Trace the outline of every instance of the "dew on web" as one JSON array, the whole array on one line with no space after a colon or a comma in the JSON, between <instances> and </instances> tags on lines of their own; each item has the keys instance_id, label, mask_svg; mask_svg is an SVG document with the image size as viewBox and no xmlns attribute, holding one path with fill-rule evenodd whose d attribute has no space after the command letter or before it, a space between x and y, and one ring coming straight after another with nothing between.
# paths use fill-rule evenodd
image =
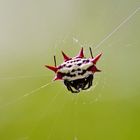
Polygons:
<instances>
[{"instance_id":1,"label":"dew on web","mask_svg":"<svg viewBox=\"0 0 140 140\"><path fill-rule=\"evenodd\" d=\"M79 41L77 38L73 37L73 42L78 43Z\"/></svg>"},{"instance_id":2,"label":"dew on web","mask_svg":"<svg viewBox=\"0 0 140 140\"><path fill-rule=\"evenodd\" d=\"M79 41L79 39L75 37L72 37L73 43L74 43L78 44L78 48L80 45L81 49L82 47L85 48L93 47L94 44L93 43L85 42L87 41L83 42ZM90 50L86 49L84 50L84 54L88 56L89 55L89 51Z\"/></svg>"},{"instance_id":3,"label":"dew on web","mask_svg":"<svg viewBox=\"0 0 140 140\"><path fill-rule=\"evenodd\" d=\"M86 47L86 42L83 42L79 41L79 39L75 37L72 37L73 43L79 44L77 45L81 47Z\"/></svg>"}]
</instances>

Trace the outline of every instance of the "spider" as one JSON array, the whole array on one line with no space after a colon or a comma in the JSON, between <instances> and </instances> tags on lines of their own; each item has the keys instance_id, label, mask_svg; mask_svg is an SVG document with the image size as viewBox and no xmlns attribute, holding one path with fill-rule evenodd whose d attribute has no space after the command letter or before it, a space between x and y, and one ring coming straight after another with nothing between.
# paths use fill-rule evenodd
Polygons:
<instances>
[{"instance_id":1,"label":"spider","mask_svg":"<svg viewBox=\"0 0 140 140\"><path fill-rule=\"evenodd\" d=\"M81 48L81 49L77 56L72 58L67 56L62 50L62 54L64 58L64 62L58 66L56 66L56 58L54 55L54 60L55 66L50 66L46 65L44 66L51 70L55 72L56 74L54 80L62 80L64 81L64 85L67 87L68 91L70 91L73 93L78 93L82 90L86 90L90 88L92 85L94 77L94 73L96 72L100 72L100 71L95 65L97 61L98 61L102 54L102 53L99 54L95 57L93 57L91 48L89 48L90 50L91 58L86 58L84 57L83 48Z\"/></svg>"}]
</instances>

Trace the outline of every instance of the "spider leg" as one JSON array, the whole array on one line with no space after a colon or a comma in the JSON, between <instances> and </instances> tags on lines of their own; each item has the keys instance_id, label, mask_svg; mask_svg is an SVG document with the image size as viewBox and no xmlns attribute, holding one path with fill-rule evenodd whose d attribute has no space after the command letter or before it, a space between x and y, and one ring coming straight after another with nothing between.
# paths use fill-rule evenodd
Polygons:
<instances>
[{"instance_id":1,"label":"spider leg","mask_svg":"<svg viewBox=\"0 0 140 140\"><path fill-rule=\"evenodd\" d=\"M93 55L91 47L89 47L90 52L91 56L92 59L93 57Z\"/></svg>"},{"instance_id":2,"label":"spider leg","mask_svg":"<svg viewBox=\"0 0 140 140\"><path fill-rule=\"evenodd\" d=\"M54 54L54 65L56 68L56 56Z\"/></svg>"},{"instance_id":3,"label":"spider leg","mask_svg":"<svg viewBox=\"0 0 140 140\"><path fill-rule=\"evenodd\" d=\"M93 75L90 75L89 80L89 87L93 86L92 85L93 79Z\"/></svg>"},{"instance_id":4,"label":"spider leg","mask_svg":"<svg viewBox=\"0 0 140 140\"><path fill-rule=\"evenodd\" d=\"M71 87L71 92L74 93L79 93L81 91L79 90L74 90L76 91L72 90L72 89Z\"/></svg>"},{"instance_id":5,"label":"spider leg","mask_svg":"<svg viewBox=\"0 0 140 140\"><path fill-rule=\"evenodd\" d=\"M83 90L85 90L89 89L92 85L93 79L93 75L90 75L87 79L87 81L85 85L86 87L87 83L89 85L85 88L84 86Z\"/></svg>"},{"instance_id":6,"label":"spider leg","mask_svg":"<svg viewBox=\"0 0 140 140\"><path fill-rule=\"evenodd\" d=\"M85 90L89 88L89 82L89 78L85 78L84 87L83 86L82 90ZM86 88L85 88L87 84L88 84L88 87Z\"/></svg>"},{"instance_id":7,"label":"spider leg","mask_svg":"<svg viewBox=\"0 0 140 140\"><path fill-rule=\"evenodd\" d=\"M68 90L71 91L71 89L68 81L66 80L64 80L64 83Z\"/></svg>"},{"instance_id":8,"label":"spider leg","mask_svg":"<svg viewBox=\"0 0 140 140\"><path fill-rule=\"evenodd\" d=\"M71 88L73 87L70 82L69 82L66 80L64 80L64 83L68 90L72 92L73 93L77 93L81 91L79 90L75 90L75 91Z\"/></svg>"}]
</instances>

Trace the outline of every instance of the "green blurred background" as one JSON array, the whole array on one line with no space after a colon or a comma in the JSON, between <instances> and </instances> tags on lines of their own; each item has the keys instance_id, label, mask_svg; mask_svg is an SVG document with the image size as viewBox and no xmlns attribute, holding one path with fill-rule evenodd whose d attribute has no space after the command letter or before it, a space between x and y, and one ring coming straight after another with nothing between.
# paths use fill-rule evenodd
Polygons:
<instances>
[{"instance_id":1,"label":"green blurred background","mask_svg":"<svg viewBox=\"0 0 140 140\"><path fill-rule=\"evenodd\" d=\"M140 5L139 0L58 0L0 0L0 140L140 140L140 80L139 76L140 68L140 19L140 10L116 32L102 44L98 48L94 50L95 46L99 43L123 21L127 17L137 9ZM41 86L52 81L55 74L45 68L44 64L53 65L53 55L57 56L57 65L63 61L61 54L61 50L74 57L78 52L83 45L86 57L90 57L88 46L92 46L94 55L103 52L103 55L97 65L103 72L95 74L94 85L89 91L75 95L67 91L62 81L58 81L36 91Z\"/></svg>"}]
</instances>

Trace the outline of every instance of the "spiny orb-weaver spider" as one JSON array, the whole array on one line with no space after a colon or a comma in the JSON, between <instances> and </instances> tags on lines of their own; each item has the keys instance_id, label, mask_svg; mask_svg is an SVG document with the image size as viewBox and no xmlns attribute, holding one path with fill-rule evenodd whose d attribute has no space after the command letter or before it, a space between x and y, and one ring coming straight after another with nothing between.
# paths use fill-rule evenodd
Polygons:
<instances>
[{"instance_id":1,"label":"spiny orb-weaver spider","mask_svg":"<svg viewBox=\"0 0 140 140\"><path fill-rule=\"evenodd\" d=\"M102 54L102 53L99 54L95 57L93 57L91 48L90 47L91 58L85 58L84 56L83 49L82 47L79 53L76 57L72 57L74 58L68 57L62 50L62 54L64 58L64 62L61 64L57 66L56 65L56 59L54 55L54 58L55 66L50 66L46 65L44 66L51 70L55 72L56 74L54 80L63 80L65 85L69 91L70 91L73 93L77 93L81 91L81 90L85 90L89 89L92 85L93 80L95 71L96 72L100 72L100 70L95 66L97 61L98 61Z\"/></svg>"}]
</instances>

